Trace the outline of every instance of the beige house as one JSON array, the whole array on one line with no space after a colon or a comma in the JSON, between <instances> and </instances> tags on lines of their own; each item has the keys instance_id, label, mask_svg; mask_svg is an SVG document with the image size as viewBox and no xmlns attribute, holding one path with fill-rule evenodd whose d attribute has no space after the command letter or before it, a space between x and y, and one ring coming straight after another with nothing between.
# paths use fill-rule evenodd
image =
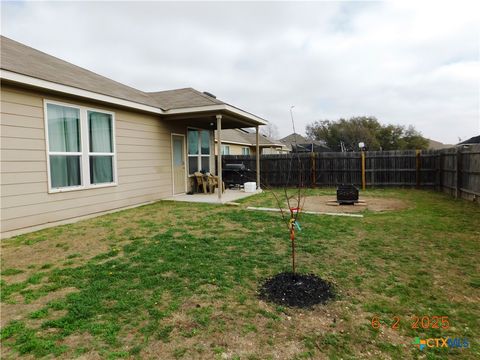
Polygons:
<instances>
[{"instance_id":1,"label":"beige house","mask_svg":"<svg viewBox=\"0 0 480 360\"><path fill-rule=\"evenodd\" d=\"M222 155L256 155L256 134L244 129L228 129L223 131L222 132L222 144L221 149ZM260 154L276 154L288 152L288 150L286 146L278 141L269 138L263 135L260 135L259 140L259 144ZM217 144L217 135L215 132L215 141ZM215 153L218 154L217 150Z\"/></svg>"},{"instance_id":2,"label":"beige house","mask_svg":"<svg viewBox=\"0 0 480 360\"><path fill-rule=\"evenodd\" d=\"M124 85L1 36L1 234L5 237L51 225L140 204L187 192L191 183L191 175L194 171L203 170L221 175L221 155L215 163L214 130L219 134L217 146L221 149L223 129L255 127L259 139L258 127L267 123L259 117L223 102L211 95L190 88L148 93Z\"/></svg>"}]
</instances>

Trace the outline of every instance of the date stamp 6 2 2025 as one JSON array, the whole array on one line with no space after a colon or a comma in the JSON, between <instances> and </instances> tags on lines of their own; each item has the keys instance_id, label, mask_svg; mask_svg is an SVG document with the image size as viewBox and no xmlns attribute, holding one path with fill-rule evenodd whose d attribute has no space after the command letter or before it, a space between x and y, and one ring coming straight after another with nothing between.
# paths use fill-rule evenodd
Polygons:
<instances>
[{"instance_id":1,"label":"date stamp 6 2 2025","mask_svg":"<svg viewBox=\"0 0 480 360\"><path fill-rule=\"evenodd\" d=\"M409 324L412 329L448 329L450 326L450 324L448 316L426 316L428 315L421 316L413 315L410 319ZM379 329L383 325L390 326L393 330L397 330L402 320L400 316L393 316L390 324L381 324L378 316L374 316L371 320L371 326L375 329Z\"/></svg>"}]
</instances>

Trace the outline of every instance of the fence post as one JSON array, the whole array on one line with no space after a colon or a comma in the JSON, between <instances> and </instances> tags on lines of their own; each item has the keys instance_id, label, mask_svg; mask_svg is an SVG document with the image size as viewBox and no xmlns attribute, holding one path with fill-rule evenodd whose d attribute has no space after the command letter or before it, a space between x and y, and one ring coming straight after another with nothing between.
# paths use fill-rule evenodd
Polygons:
<instances>
[{"instance_id":1,"label":"fence post","mask_svg":"<svg viewBox=\"0 0 480 360\"><path fill-rule=\"evenodd\" d=\"M462 158L462 153L460 147L456 147L456 156L455 181L455 198L458 199L461 195L462 172L461 166Z\"/></svg>"},{"instance_id":2,"label":"fence post","mask_svg":"<svg viewBox=\"0 0 480 360\"><path fill-rule=\"evenodd\" d=\"M421 178L421 172L420 174L421 169L421 165L420 158L421 150L416 149L416 188L418 189L420 188Z\"/></svg>"},{"instance_id":3,"label":"fence post","mask_svg":"<svg viewBox=\"0 0 480 360\"><path fill-rule=\"evenodd\" d=\"M361 169L362 175L361 173L362 183L362 190L365 191L366 189L366 177L365 170L366 172L365 165L365 151L362 151L361 154Z\"/></svg>"},{"instance_id":4,"label":"fence post","mask_svg":"<svg viewBox=\"0 0 480 360\"><path fill-rule=\"evenodd\" d=\"M314 152L311 152L311 161L312 179L312 187L315 188L316 186L316 161L315 157L316 157Z\"/></svg>"},{"instance_id":5,"label":"fence post","mask_svg":"<svg viewBox=\"0 0 480 360\"><path fill-rule=\"evenodd\" d=\"M442 154L441 150L436 150L439 152L436 152L436 190L438 191L442 191L443 186L442 185Z\"/></svg>"}]
</instances>

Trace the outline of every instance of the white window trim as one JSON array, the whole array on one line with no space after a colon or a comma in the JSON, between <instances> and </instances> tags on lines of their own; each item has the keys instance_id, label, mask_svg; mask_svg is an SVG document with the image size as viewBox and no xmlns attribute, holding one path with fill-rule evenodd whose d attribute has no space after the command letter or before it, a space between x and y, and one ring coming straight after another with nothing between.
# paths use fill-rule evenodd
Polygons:
<instances>
[{"instance_id":1,"label":"white window trim","mask_svg":"<svg viewBox=\"0 0 480 360\"><path fill-rule=\"evenodd\" d=\"M47 171L48 185L48 193L57 193L82 190L109 187L118 186L118 181L116 141L115 113L107 110L90 107L76 105L76 104L61 102L52 100L44 99L44 122L46 145ZM49 152L48 122L48 114L47 105L49 104L64 106L79 109L80 115L80 134L81 152ZM90 152L89 142L88 121L88 111L92 111L99 112L111 115L112 119L112 139L113 153L100 153ZM81 185L58 188L52 188L50 164L50 155L63 155L80 156L80 163ZM113 176L114 181L110 183L94 184L90 184L90 156L103 156L112 156Z\"/></svg>"},{"instance_id":2,"label":"white window trim","mask_svg":"<svg viewBox=\"0 0 480 360\"><path fill-rule=\"evenodd\" d=\"M192 127L187 127L187 131L186 143L187 153L186 153L188 161L190 157L197 157L197 167L199 170L196 171L202 171L201 161L202 157L208 157L210 160L212 153L212 145L211 143L212 131L207 129L198 128ZM189 154L188 151L188 131L190 130L197 130L199 133L198 150L198 154ZM209 146L209 154L201 154L201 137L200 132L205 131L209 133L209 139L210 137ZM189 160L187 166L187 172L190 176L194 174L190 174L189 164ZM209 172L211 172L211 165L209 161Z\"/></svg>"},{"instance_id":3,"label":"white window trim","mask_svg":"<svg viewBox=\"0 0 480 360\"><path fill-rule=\"evenodd\" d=\"M222 144L221 147L222 156L225 155L230 155L230 145L228 145ZM228 149L227 153L224 151Z\"/></svg>"}]
</instances>

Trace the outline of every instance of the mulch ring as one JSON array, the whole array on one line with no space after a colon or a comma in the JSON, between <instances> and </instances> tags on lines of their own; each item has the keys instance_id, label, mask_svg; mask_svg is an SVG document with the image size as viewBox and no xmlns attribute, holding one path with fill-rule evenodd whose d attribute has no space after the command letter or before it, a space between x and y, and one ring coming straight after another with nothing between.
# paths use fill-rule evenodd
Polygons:
<instances>
[{"instance_id":1,"label":"mulch ring","mask_svg":"<svg viewBox=\"0 0 480 360\"><path fill-rule=\"evenodd\" d=\"M317 304L323 304L334 297L333 285L313 274L301 274L288 272L284 272L276 275L266 280L261 286L259 292L259 297L263 300L269 301L280 305L292 307L307 308Z\"/></svg>"}]
</instances>

